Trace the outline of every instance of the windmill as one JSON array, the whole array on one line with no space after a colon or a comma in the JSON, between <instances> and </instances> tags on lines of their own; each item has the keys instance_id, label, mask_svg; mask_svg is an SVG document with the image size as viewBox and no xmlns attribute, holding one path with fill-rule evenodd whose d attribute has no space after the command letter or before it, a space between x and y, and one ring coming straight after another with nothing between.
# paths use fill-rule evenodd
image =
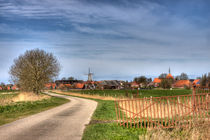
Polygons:
<instances>
[{"instance_id":1,"label":"windmill","mask_svg":"<svg viewBox=\"0 0 210 140\"><path fill-rule=\"evenodd\" d=\"M88 80L86 81L93 81L93 78L92 78L94 74L95 73L91 73L90 71L90 67L88 72L89 73L85 75L88 75Z\"/></svg>"}]
</instances>

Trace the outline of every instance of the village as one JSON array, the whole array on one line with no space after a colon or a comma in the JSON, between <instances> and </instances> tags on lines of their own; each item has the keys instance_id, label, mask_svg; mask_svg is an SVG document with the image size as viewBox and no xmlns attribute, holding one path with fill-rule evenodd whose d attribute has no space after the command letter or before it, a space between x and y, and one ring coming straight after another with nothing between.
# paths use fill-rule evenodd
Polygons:
<instances>
[{"instance_id":1,"label":"village","mask_svg":"<svg viewBox=\"0 0 210 140\"><path fill-rule=\"evenodd\" d=\"M88 80L86 81L81 80L77 80L71 77L68 79L63 78L62 80L56 80L55 82L47 83L46 82L44 90L53 90L58 89L63 90L80 89L80 90L84 89L95 90L95 89L100 90L113 89L117 90L130 89L152 89L156 88L169 89L177 88L184 89L191 89L193 85L197 87L199 87L201 83L202 79L201 77L198 79L188 79L187 75L185 73L184 78L180 78L180 76L175 77L171 75L170 68L168 74L164 73L159 76L158 78L154 78L153 80L150 78L146 78L145 76L141 76L136 78L134 78L134 80L130 82L121 80L108 80L94 81L93 79L93 75L94 74L89 71L88 76ZM0 90L19 90L19 89L18 85L9 84L7 85L1 84L0 86ZM208 80L202 85L208 86L209 83Z\"/></svg>"}]
</instances>

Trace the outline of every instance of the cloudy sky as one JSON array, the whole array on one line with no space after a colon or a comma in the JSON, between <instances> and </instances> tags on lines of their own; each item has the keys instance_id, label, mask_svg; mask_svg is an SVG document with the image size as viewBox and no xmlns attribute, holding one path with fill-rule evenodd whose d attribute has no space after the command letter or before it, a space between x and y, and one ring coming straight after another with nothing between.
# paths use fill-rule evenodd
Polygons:
<instances>
[{"instance_id":1,"label":"cloudy sky","mask_svg":"<svg viewBox=\"0 0 210 140\"><path fill-rule=\"evenodd\" d=\"M86 74L89 66L94 73L94 80L107 79L114 79L131 80L134 76L145 75L154 77L164 72L168 72L169 65L174 76L184 72L195 77L210 71L210 2L207 0L178 0L174 1L168 0L0 0L0 82L8 82L9 78L8 70L13 63L14 59L27 50L38 48L51 52L58 58L62 66L59 78L73 76L78 79L87 80Z\"/></svg>"}]
</instances>

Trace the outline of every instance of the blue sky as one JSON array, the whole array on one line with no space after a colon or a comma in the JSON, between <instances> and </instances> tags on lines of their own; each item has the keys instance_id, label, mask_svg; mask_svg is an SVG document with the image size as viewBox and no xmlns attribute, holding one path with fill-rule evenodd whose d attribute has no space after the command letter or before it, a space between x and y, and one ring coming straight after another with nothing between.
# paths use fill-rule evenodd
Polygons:
<instances>
[{"instance_id":1,"label":"blue sky","mask_svg":"<svg viewBox=\"0 0 210 140\"><path fill-rule=\"evenodd\" d=\"M114 79L131 80L136 76L145 75L153 77L167 71L170 65L173 76L185 72L194 78L210 71L210 2L207 0L178 0L174 1L164 0L0 0L0 82L9 82L9 76L8 71L14 59L27 50L38 48L51 52L57 57L61 64L62 68L59 78L73 76L78 79L87 80L86 74L89 66L95 74L94 80L109 79Z\"/></svg>"}]
</instances>

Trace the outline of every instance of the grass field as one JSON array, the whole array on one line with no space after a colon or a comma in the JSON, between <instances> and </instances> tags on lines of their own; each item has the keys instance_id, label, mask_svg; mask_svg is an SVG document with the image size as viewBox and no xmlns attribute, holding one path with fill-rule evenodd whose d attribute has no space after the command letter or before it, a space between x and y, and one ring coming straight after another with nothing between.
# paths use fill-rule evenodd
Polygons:
<instances>
[{"instance_id":1,"label":"grass field","mask_svg":"<svg viewBox=\"0 0 210 140\"><path fill-rule=\"evenodd\" d=\"M31 102L32 101L24 102L15 102L4 105L1 105L0 108L0 125L2 125L16 120L33 114L38 113L40 112L54 107L65 103L69 101L69 100L61 98L54 97L50 97L52 98L44 99L39 101L35 101ZM14 94L3 94L5 95L0 94L0 101L10 100L12 98L18 95Z\"/></svg>"},{"instance_id":2,"label":"grass field","mask_svg":"<svg viewBox=\"0 0 210 140\"><path fill-rule=\"evenodd\" d=\"M126 96L131 97L133 93L134 94L138 94L136 93L138 92L139 97L148 97L152 96L155 97L168 96L183 95L192 94L192 90L184 89L177 89L169 90L153 89L151 90L139 90L139 92L136 90L76 90L72 91L73 92L75 92L85 94L94 95L105 96L120 97L124 97ZM68 92L71 92L71 89L70 91L66 91ZM127 96L126 94L127 92Z\"/></svg>"}]
</instances>

